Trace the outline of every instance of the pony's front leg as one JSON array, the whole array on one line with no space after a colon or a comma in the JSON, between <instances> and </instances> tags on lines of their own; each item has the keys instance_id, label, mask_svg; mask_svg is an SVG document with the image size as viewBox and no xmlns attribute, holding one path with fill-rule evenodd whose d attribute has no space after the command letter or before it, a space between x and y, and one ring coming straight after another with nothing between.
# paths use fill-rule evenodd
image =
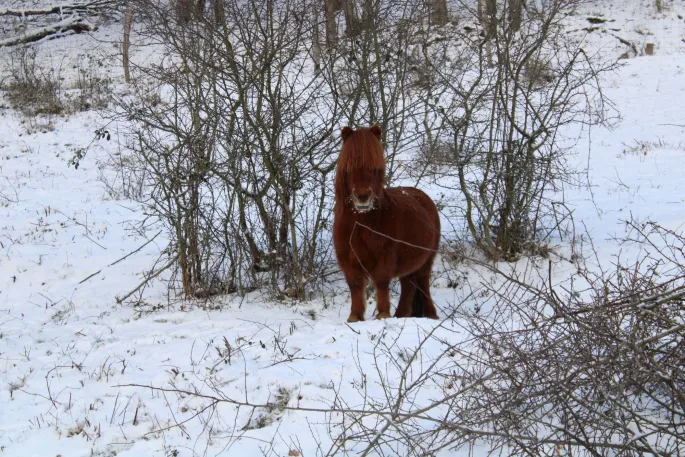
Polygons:
<instances>
[{"instance_id":1,"label":"pony's front leg","mask_svg":"<svg viewBox=\"0 0 685 457\"><path fill-rule=\"evenodd\" d=\"M345 274L351 296L351 312L347 322L357 322L365 320L366 301L365 300L366 278L361 272L354 272L350 274Z\"/></svg>"},{"instance_id":2,"label":"pony's front leg","mask_svg":"<svg viewBox=\"0 0 685 457\"><path fill-rule=\"evenodd\" d=\"M389 280L379 280L374 282L376 290L377 310L376 319L385 319L391 317L390 312L390 307Z\"/></svg>"}]
</instances>

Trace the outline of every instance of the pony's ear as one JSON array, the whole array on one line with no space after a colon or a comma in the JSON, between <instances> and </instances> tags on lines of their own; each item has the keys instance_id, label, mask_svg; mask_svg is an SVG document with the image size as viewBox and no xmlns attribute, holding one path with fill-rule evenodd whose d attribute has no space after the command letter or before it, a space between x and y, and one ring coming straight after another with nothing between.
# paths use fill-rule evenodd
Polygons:
<instances>
[{"instance_id":1,"label":"pony's ear","mask_svg":"<svg viewBox=\"0 0 685 457\"><path fill-rule=\"evenodd\" d=\"M382 133L382 129L381 128L378 124L374 124L370 129L371 132L380 140L381 140Z\"/></svg>"},{"instance_id":2,"label":"pony's ear","mask_svg":"<svg viewBox=\"0 0 685 457\"><path fill-rule=\"evenodd\" d=\"M346 126L342 129L341 134L343 142L345 142L348 138L354 131L353 129L348 126Z\"/></svg>"}]
</instances>

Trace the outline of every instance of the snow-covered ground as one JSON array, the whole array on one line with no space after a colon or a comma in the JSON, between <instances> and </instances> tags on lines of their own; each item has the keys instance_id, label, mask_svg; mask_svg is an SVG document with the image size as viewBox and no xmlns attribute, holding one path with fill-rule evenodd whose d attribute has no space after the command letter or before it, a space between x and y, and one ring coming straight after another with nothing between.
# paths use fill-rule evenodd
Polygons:
<instances>
[{"instance_id":1,"label":"snow-covered ground","mask_svg":"<svg viewBox=\"0 0 685 457\"><path fill-rule=\"evenodd\" d=\"M654 44L654 55L680 54L685 52L685 0L662 1L663 7L662 13L657 11L655 0L605 0L603 1L590 1L583 5L572 20L571 30L580 36L587 35L585 41L590 44L591 49L599 49L605 54L619 57L627 53L630 58L636 55L645 55L647 44ZM626 42L633 43L630 47Z\"/></svg>"},{"instance_id":2,"label":"snow-covered ground","mask_svg":"<svg viewBox=\"0 0 685 457\"><path fill-rule=\"evenodd\" d=\"M380 378L393 379L397 371L381 349L385 340L392 354L414 349L423 335L440 326L422 350L426 365L445 343L459 340L458 323L409 319L344 325L349 310L345 293L300 304L271 303L258 294L221 300L217 309L167 307L163 283L145 291L145 310L117 304L115 299L135 287L166 245L163 233L129 258L113 263L151 240L157 232L137 233L132 222L145 217L134 202L110 199L101 178L100 161L116 151L117 142L96 142L78 171L66 165L76 149L89 145L102 122L95 111L55 120L52 132L27 134L19 115L7 109L0 110L0 456L165 456L208 455L252 456L317 455L318 441L325 450L330 444L323 413L286 410L282 406L326 409L337 398L344 398L351 408L362 403L361 392L382 398ZM617 254L636 255L614 240L625 233L625 219L651 219L678 231L685 222L685 72L685 24L674 9L685 9L684 2L670 1L668 16L636 19L617 1L593 14L614 15L630 40L652 33L657 55L632 58L604 84L622 117L613 129L597 129L576 147L580 162L589 164L590 189L570 189L564 198L574 214L577 231L590 234L601 262L611 262ZM216 410L201 410L208 402L128 385L149 385L215 392L237 401L276 405L268 413L221 403ZM443 314L487 278L485 271L466 265L458 267L469 278L462 288L450 289L440 271L432 293ZM61 46L71 58L83 51L84 36L49 42L43 52L53 52ZM417 403L429 403L440 386L427 383ZM562 261L557 267L559 277L573 265ZM366 370L374 364L388 367L386 372Z\"/></svg>"}]
</instances>

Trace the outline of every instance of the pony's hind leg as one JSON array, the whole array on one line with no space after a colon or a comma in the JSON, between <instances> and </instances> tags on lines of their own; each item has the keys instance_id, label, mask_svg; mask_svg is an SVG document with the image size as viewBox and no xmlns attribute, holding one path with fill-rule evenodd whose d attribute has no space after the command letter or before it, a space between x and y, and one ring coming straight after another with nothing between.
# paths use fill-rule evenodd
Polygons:
<instances>
[{"instance_id":1,"label":"pony's hind leg","mask_svg":"<svg viewBox=\"0 0 685 457\"><path fill-rule=\"evenodd\" d=\"M438 319L437 311L435 307L434 303L430 294L430 282L433 262L436 254L432 254L426 261L414 274L415 283L415 293L410 304L411 317L424 317L434 319Z\"/></svg>"},{"instance_id":2,"label":"pony's hind leg","mask_svg":"<svg viewBox=\"0 0 685 457\"><path fill-rule=\"evenodd\" d=\"M426 272L422 271L417 276L417 284L416 293L423 306L423 317L434 319L439 319L438 314L430 293L430 269Z\"/></svg>"},{"instance_id":3,"label":"pony's hind leg","mask_svg":"<svg viewBox=\"0 0 685 457\"><path fill-rule=\"evenodd\" d=\"M401 292L397 308L393 317L402 318L410 317L412 310L412 303L416 292L417 280L416 276L412 275L410 275L400 278Z\"/></svg>"}]
</instances>

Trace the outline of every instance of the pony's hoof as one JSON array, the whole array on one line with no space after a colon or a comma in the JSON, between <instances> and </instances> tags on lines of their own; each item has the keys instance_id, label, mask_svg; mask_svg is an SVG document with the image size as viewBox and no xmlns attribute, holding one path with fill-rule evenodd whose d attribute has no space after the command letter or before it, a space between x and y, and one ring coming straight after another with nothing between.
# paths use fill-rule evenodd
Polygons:
<instances>
[{"instance_id":1,"label":"pony's hoof","mask_svg":"<svg viewBox=\"0 0 685 457\"><path fill-rule=\"evenodd\" d=\"M348 317L347 322L350 323L359 322L364 321L364 318L353 314L352 314Z\"/></svg>"},{"instance_id":2,"label":"pony's hoof","mask_svg":"<svg viewBox=\"0 0 685 457\"><path fill-rule=\"evenodd\" d=\"M436 320L440 320L439 316L436 314L432 314L434 315L425 315L426 318Z\"/></svg>"},{"instance_id":3,"label":"pony's hoof","mask_svg":"<svg viewBox=\"0 0 685 457\"><path fill-rule=\"evenodd\" d=\"M390 313L386 311L387 312L382 312L377 314L376 317L377 320L382 319L386 319L391 317Z\"/></svg>"}]
</instances>

